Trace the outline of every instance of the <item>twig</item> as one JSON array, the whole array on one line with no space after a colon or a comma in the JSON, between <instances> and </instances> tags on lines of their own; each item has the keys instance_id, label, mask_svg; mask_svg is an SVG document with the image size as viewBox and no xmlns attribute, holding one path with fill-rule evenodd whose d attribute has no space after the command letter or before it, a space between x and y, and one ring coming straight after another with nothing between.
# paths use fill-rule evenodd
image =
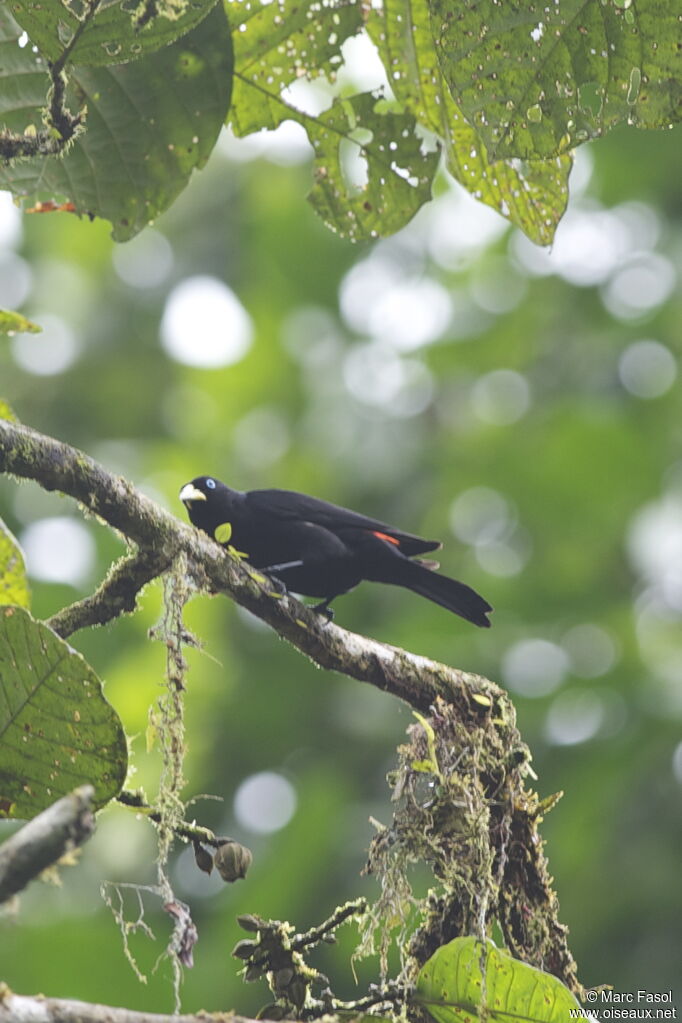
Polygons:
<instances>
[{"instance_id":1,"label":"twig","mask_svg":"<svg viewBox=\"0 0 682 1023\"><path fill-rule=\"evenodd\" d=\"M215 835L210 829L184 821L173 827L173 832L177 837L194 842L199 842L217 848L220 843ZM134 809L157 824L161 822L161 814L159 810L146 802L140 793L122 790L116 798L121 804Z\"/></svg>"},{"instance_id":2,"label":"twig","mask_svg":"<svg viewBox=\"0 0 682 1023\"><path fill-rule=\"evenodd\" d=\"M338 927L350 917L363 915L367 908L367 903L364 898L360 898L337 909L332 916L321 924L303 933L295 935L291 942L291 950L300 951L310 945L316 945L328 935L333 934Z\"/></svg>"},{"instance_id":3,"label":"twig","mask_svg":"<svg viewBox=\"0 0 682 1023\"><path fill-rule=\"evenodd\" d=\"M18 892L45 869L53 864L71 849L85 842L93 833L95 824L92 803L94 788L90 785L84 785L56 802L20 829L0 847L0 904ZM0 1008L0 1021L3 1014Z\"/></svg>"},{"instance_id":4,"label":"twig","mask_svg":"<svg viewBox=\"0 0 682 1023\"><path fill-rule=\"evenodd\" d=\"M124 614L135 611L137 595L148 583L159 576L170 565L167 557L146 549L124 556L112 567L106 578L94 594L61 610L47 620L47 624L64 639L82 628L102 625Z\"/></svg>"}]
</instances>

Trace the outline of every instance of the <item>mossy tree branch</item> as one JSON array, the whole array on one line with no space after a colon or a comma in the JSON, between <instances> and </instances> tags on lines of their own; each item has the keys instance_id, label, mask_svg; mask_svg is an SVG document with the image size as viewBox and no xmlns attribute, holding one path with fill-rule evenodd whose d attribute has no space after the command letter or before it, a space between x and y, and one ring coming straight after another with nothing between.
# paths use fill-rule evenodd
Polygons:
<instances>
[{"instance_id":1,"label":"mossy tree branch","mask_svg":"<svg viewBox=\"0 0 682 1023\"><path fill-rule=\"evenodd\" d=\"M136 550L118 563L94 595L62 611L51 620L63 636L132 610L138 590L184 556L188 583L204 593L224 593L264 621L319 666L342 673L393 694L426 716L414 729L411 748L404 747L393 824L384 834L386 850L399 849L402 863L383 855L381 836L371 852L369 868L380 875L387 893L386 877L420 856L431 864L442 891L430 900L426 917L411 940L409 952L417 966L444 942L463 933L480 934L493 917L500 923L508 945L518 957L554 973L575 992L581 991L554 893L538 829L544 807L524 783L530 772L530 755L516 728L515 709L508 695L493 682L342 629L326 621L292 597L274 591L272 582L203 534L175 518L122 479L72 447L23 426L0 419L0 471L38 482L44 489L65 492L123 536ZM414 775L432 773L438 799L420 803ZM468 873L457 866L469 856ZM413 793L406 806L402 796Z\"/></svg>"}]
</instances>

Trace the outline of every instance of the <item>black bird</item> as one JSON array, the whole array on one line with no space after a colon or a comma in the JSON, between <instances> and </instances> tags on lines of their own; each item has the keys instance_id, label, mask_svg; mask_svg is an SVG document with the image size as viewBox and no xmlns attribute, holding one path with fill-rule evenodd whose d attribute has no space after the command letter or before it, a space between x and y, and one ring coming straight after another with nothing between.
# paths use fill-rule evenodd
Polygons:
<instances>
[{"instance_id":1,"label":"black bird","mask_svg":"<svg viewBox=\"0 0 682 1023\"><path fill-rule=\"evenodd\" d=\"M486 614L493 609L479 594L463 583L435 573L439 563L414 557L440 548L441 542L425 540L377 520L298 492L275 489L244 492L233 490L212 476L200 476L183 486L179 496L186 507L192 524L219 540L244 553L252 566L277 579L293 592L323 599L314 609L331 615L330 603L338 596L350 590L363 580L367 580L403 586L431 600L480 627L491 626ZM227 523L231 529L227 542L224 531L215 531Z\"/></svg>"}]
</instances>

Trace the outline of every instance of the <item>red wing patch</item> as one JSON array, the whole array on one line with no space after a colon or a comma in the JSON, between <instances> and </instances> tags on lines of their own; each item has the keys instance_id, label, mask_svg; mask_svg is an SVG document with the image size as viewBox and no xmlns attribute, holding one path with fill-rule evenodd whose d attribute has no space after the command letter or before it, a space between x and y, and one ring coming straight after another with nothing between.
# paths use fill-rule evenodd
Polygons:
<instances>
[{"instance_id":1,"label":"red wing patch","mask_svg":"<svg viewBox=\"0 0 682 1023\"><path fill-rule=\"evenodd\" d=\"M400 541L394 537L379 531L372 531L375 536L394 545L398 546L400 545Z\"/></svg>"}]
</instances>

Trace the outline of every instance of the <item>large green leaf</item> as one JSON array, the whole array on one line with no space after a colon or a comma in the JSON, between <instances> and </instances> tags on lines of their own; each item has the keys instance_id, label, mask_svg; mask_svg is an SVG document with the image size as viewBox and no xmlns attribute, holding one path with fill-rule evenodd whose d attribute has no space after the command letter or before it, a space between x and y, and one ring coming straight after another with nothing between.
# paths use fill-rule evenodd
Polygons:
<instances>
[{"instance_id":1,"label":"large green leaf","mask_svg":"<svg viewBox=\"0 0 682 1023\"><path fill-rule=\"evenodd\" d=\"M169 44L182 37L202 20L215 4L217 0L191 0L170 10L170 15L161 13L141 28L137 28L134 21L134 11L137 4L128 0L114 0L108 3L84 3L77 13L74 6L59 0L12 0L12 14L45 58L53 62L61 58L66 47L70 46L69 62L90 66L99 66L126 63Z\"/></svg>"},{"instance_id":2,"label":"large green leaf","mask_svg":"<svg viewBox=\"0 0 682 1023\"><path fill-rule=\"evenodd\" d=\"M25 568L23 553L14 536L0 518L0 605L18 605L24 607L30 607L30 593Z\"/></svg>"},{"instance_id":3,"label":"large green leaf","mask_svg":"<svg viewBox=\"0 0 682 1023\"><path fill-rule=\"evenodd\" d=\"M0 815L21 818L30 818L75 787L87 782L94 786L96 806L102 806L119 792L125 779L127 767L127 745L120 719L103 695L101 682L83 658L45 625L34 620L28 612L18 607L4 606L0 611Z\"/></svg>"},{"instance_id":4,"label":"large green leaf","mask_svg":"<svg viewBox=\"0 0 682 1023\"><path fill-rule=\"evenodd\" d=\"M229 105L232 64L230 33L223 10L219 5L194 30L180 40L136 62L112 68L73 68L67 99L74 110L87 105L86 129L63 156L22 160L0 170L0 185L17 195L41 198L57 195L69 197L78 213L101 216L112 222L114 239L128 240L166 209L186 185L193 170L204 165L215 143ZM20 31L10 17L0 8L0 120L17 132L40 124L40 109L44 106L48 78L29 46L21 50L16 43Z\"/></svg>"},{"instance_id":5,"label":"large green leaf","mask_svg":"<svg viewBox=\"0 0 682 1023\"><path fill-rule=\"evenodd\" d=\"M426 127L443 140L447 170L476 198L492 207L518 226L537 244L549 244L568 203L568 177L572 164L570 156L525 162L508 160L489 161L483 141L479 134L466 120L455 102L441 73L433 43L428 0L383 0L382 7L370 11L367 28L379 51L386 68L390 69L392 89L400 102Z\"/></svg>"},{"instance_id":6,"label":"large green leaf","mask_svg":"<svg viewBox=\"0 0 682 1023\"><path fill-rule=\"evenodd\" d=\"M567 152L578 143L602 134L621 121L649 128L663 128L680 119L679 0L557 0L549 4L534 0L522 4L485 0L430 0L433 33L442 71L458 105L483 138L490 158L517 157L536 160Z\"/></svg>"},{"instance_id":7,"label":"large green leaf","mask_svg":"<svg viewBox=\"0 0 682 1023\"><path fill-rule=\"evenodd\" d=\"M342 61L341 46L345 39L357 33L363 26L362 6L355 0L335 0L324 5L309 0L292 5L280 0L265 5L258 0L244 0L240 4L230 3L227 7L230 22L234 35L235 82L229 119L235 133L240 136L265 128L275 128L288 115L279 100L282 90L303 75L310 78L323 74L331 77Z\"/></svg>"},{"instance_id":8,"label":"large green leaf","mask_svg":"<svg viewBox=\"0 0 682 1023\"><path fill-rule=\"evenodd\" d=\"M438 949L421 969L416 986L417 997L437 1023L473 1023L484 1020L494 1023L508 1023L512 1020L522 1020L528 1023L567 1023L573 1013L580 1012L580 1005L570 991L555 977L520 961L500 950L489 940L485 945L473 937L460 937Z\"/></svg>"},{"instance_id":9,"label":"large green leaf","mask_svg":"<svg viewBox=\"0 0 682 1023\"><path fill-rule=\"evenodd\" d=\"M300 111L282 96L284 88L302 76L333 75L341 60L341 44L364 26L363 10L356 0L338 0L322 5L312 0L291 6L281 0L265 5L247 0L244 4L228 6L235 39L235 89L228 120L238 136L266 127L272 130L285 120L295 120L304 127L315 152L314 183L308 198L322 219L339 234L359 241L398 231L431 196L431 184L438 162L438 153L423 153L413 114L395 111L381 98L368 93L336 99L330 108L316 117ZM367 180L358 184L348 179L345 160L355 154L360 159Z\"/></svg>"}]
</instances>

